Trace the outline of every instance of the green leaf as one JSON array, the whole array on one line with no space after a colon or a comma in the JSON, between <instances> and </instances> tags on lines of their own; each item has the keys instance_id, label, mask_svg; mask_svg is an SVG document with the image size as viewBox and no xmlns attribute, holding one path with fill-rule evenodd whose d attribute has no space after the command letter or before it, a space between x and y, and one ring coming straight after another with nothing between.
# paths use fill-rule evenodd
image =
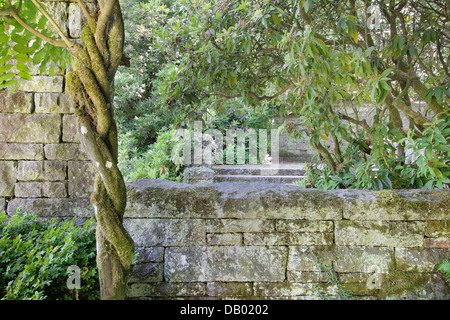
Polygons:
<instances>
[{"instance_id":1,"label":"green leaf","mask_svg":"<svg viewBox=\"0 0 450 320\"><path fill-rule=\"evenodd\" d=\"M278 16L276 14L272 14L272 19L274 22L276 26L279 26L280 25L280 21Z\"/></svg>"},{"instance_id":2,"label":"green leaf","mask_svg":"<svg viewBox=\"0 0 450 320\"><path fill-rule=\"evenodd\" d=\"M16 67L18 71L21 71L26 73L30 73L31 71L25 64L21 63L17 63Z\"/></svg>"},{"instance_id":3,"label":"green leaf","mask_svg":"<svg viewBox=\"0 0 450 320\"><path fill-rule=\"evenodd\" d=\"M262 17L262 24L267 28L268 27L266 18L264 17Z\"/></svg>"},{"instance_id":4,"label":"green leaf","mask_svg":"<svg viewBox=\"0 0 450 320\"><path fill-rule=\"evenodd\" d=\"M32 62L32 60L29 56L25 54L19 53L20 54L16 54L14 57L15 60L20 63L27 63Z\"/></svg>"},{"instance_id":5,"label":"green leaf","mask_svg":"<svg viewBox=\"0 0 450 320\"><path fill-rule=\"evenodd\" d=\"M0 34L0 43L7 43L10 39L6 34Z\"/></svg>"},{"instance_id":6,"label":"green leaf","mask_svg":"<svg viewBox=\"0 0 450 320\"><path fill-rule=\"evenodd\" d=\"M386 78L393 70L395 68L389 68L384 71L383 72L380 77L380 79Z\"/></svg>"},{"instance_id":7,"label":"green leaf","mask_svg":"<svg viewBox=\"0 0 450 320\"><path fill-rule=\"evenodd\" d=\"M18 80L9 80L2 83L0 81L0 89L3 89L14 86L15 85L18 83Z\"/></svg>"},{"instance_id":8,"label":"green leaf","mask_svg":"<svg viewBox=\"0 0 450 320\"><path fill-rule=\"evenodd\" d=\"M12 33L11 36L11 40L15 42L24 46L28 46L29 39L23 35L15 33Z\"/></svg>"},{"instance_id":9,"label":"green leaf","mask_svg":"<svg viewBox=\"0 0 450 320\"><path fill-rule=\"evenodd\" d=\"M0 66L0 74L2 74L11 69L14 65L12 64L7 64L3 66Z\"/></svg>"},{"instance_id":10,"label":"green leaf","mask_svg":"<svg viewBox=\"0 0 450 320\"><path fill-rule=\"evenodd\" d=\"M311 5L311 0L306 0L304 6L305 11L307 14L309 10Z\"/></svg>"},{"instance_id":11,"label":"green leaf","mask_svg":"<svg viewBox=\"0 0 450 320\"><path fill-rule=\"evenodd\" d=\"M412 57L416 56L418 53L418 51L416 47L414 46L410 46L409 48L409 52Z\"/></svg>"},{"instance_id":12,"label":"green leaf","mask_svg":"<svg viewBox=\"0 0 450 320\"><path fill-rule=\"evenodd\" d=\"M371 53L376 49L374 48L376 47L372 46L367 49L366 50L364 54L365 59L366 58L369 57Z\"/></svg>"},{"instance_id":13,"label":"green leaf","mask_svg":"<svg viewBox=\"0 0 450 320\"><path fill-rule=\"evenodd\" d=\"M12 56L10 55L7 55L0 57L0 65L4 63L9 62L12 58Z\"/></svg>"},{"instance_id":14,"label":"green leaf","mask_svg":"<svg viewBox=\"0 0 450 320\"><path fill-rule=\"evenodd\" d=\"M355 29L355 31L353 31L353 39L356 44L358 43L358 33Z\"/></svg>"},{"instance_id":15,"label":"green leaf","mask_svg":"<svg viewBox=\"0 0 450 320\"><path fill-rule=\"evenodd\" d=\"M20 44L16 44L12 49L18 53L27 54L31 54L35 51L34 50L25 45Z\"/></svg>"},{"instance_id":16,"label":"green leaf","mask_svg":"<svg viewBox=\"0 0 450 320\"><path fill-rule=\"evenodd\" d=\"M16 74L11 72L9 73L7 73L0 75L0 83L10 79L14 77Z\"/></svg>"},{"instance_id":17,"label":"green leaf","mask_svg":"<svg viewBox=\"0 0 450 320\"><path fill-rule=\"evenodd\" d=\"M34 54L33 59L32 59L34 64L37 64L41 62L43 57L45 56L48 51L47 47L46 46L39 51Z\"/></svg>"}]
</instances>

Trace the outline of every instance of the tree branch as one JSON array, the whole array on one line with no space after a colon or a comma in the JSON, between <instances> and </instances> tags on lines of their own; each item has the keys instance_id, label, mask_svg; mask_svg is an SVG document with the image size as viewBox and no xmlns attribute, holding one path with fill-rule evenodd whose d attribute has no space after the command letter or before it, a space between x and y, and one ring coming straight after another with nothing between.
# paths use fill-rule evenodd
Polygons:
<instances>
[{"instance_id":1,"label":"tree branch","mask_svg":"<svg viewBox=\"0 0 450 320\"><path fill-rule=\"evenodd\" d=\"M95 24L95 21L88 10L83 1L84 0L77 0L78 5L79 5L87 19L88 23L88 24L92 29ZM94 30L91 31L94 32Z\"/></svg>"},{"instance_id":2,"label":"tree branch","mask_svg":"<svg viewBox=\"0 0 450 320\"><path fill-rule=\"evenodd\" d=\"M62 47L68 47L67 43L63 41L56 40L49 37L43 34L32 27L25 22L19 15L17 9L16 9L11 5L11 1L7 0L8 8L2 9L0 12L4 13L0 15L1 16L8 16L8 14L15 20L23 27L28 31L31 33L44 41L49 43L55 46Z\"/></svg>"},{"instance_id":3,"label":"tree branch","mask_svg":"<svg viewBox=\"0 0 450 320\"><path fill-rule=\"evenodd\" d=\"M289 84L286 86L281 90L275 94L271 96L263 95L265 96L259 96L253 92L251 91L247 91L246 93L254 98L259 101L267 100L271 100L279 96L287 91L292 88L294 88L294 84ZM214 93L208 95L217 95L222 97L226 99L232 99L242 97L242 94L239 94L232 96L217 91Z\"/></svg>"},{"instance_id":4,"label":"tree branch","mask_svg":"<svg viewBox=\"0 0 450 320\"><path fill-rule=\"evenodd\" d=\"M68 39L62 31L58 25L48 13L40 4L37 0L31 0L33 3L38 9L48 20L53 27L57 32L58 34L63 40L67 47L71 47L73 43L73 42ZM7 0L8 2L11 0Z\"/></svg>"},{"instance_id":5,"label":"tree branch","mask_svg":"<svg viewBox=\"0 0 450 320\"><path fill-rule=\"evenodd\" d=\"M339 112L337 113L340 119L345 120L357 125L361 126L365 131L369 133L371 129L370 127L365 120L357 120ZM373 141L373 134L369 134L369 137L370 141Z\"/></svg>"},{"instance_id":6,"label":"tree branch","mask_svg":"<svg viewBox=\"0 0 450 320\"><path fill-rule=\"evenodd\" d=\"M98 48L103 57L105 64L109 59L109 55L107 45L107 41L105 33L106 33L107 25L112 13L115 6L117 0L107 0L103 1L99 1L100 9L100 14L97 20L97 24L94 36Z\"/></svg>"}]
</instances>

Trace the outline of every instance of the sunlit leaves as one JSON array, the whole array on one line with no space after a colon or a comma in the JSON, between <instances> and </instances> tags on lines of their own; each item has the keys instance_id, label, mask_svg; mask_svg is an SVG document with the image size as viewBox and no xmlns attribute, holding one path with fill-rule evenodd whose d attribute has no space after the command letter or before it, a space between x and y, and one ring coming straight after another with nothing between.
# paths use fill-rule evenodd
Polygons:
<instances>
[{"instance_id":1,"label":"sunlit leaves","mask_svg":"<svg viewBox=\"0 0 450 320\"><path fill-rule=\"evenodd\" d=\"M18 83L19 79L32 80L32 75L37 72L33 65L37 65L40 73L48 72L52 76L57 67L63 70L71 63L71 58L68 50L50 45L46 43L26 29L18 21L2 18L0 21L0 67L0 90L6 88L14 89L14 85ZM20 13L21 18L32 28L36 30L45 36L52 37L51 27L47 25L47 19L39 11L31 1L23 1ZM14 67L10 67L11 63Z\"/></svg>"}]
</instances>

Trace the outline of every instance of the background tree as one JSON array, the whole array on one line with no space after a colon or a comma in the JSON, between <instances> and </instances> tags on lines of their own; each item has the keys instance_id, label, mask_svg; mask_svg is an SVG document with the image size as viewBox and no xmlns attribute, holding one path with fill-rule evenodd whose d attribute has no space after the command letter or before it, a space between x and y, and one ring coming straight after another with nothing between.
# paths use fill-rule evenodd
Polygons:
<instances>
[{"instance_id":1,"label":"background tree","mask_svg":"<svg viewBox=\"0 0 450 320\"><path fill-rule=\"evenodd\" d=\"M134 243L122 224L126 201L126 193L125 184L121 173L117 166L118 150L117 128L113 115L113 107L114 77L119 65L128 61L123 55L124 29L120 6L118 0L99 0L95 12L89 12L82 0L77 1L88 21L88 25L83 30L80 43L67 37L45 9L44 5L36 0L11 2L11 0L4 0L0 2L1 60L0 88L12 86L17 83L16 72L10 72L13 67L12 58L16 63L17 75L24 79L31 80L27 63L39 64L41 70L45 70L48 62L59 63L63 70L71 62L74 70L67 74L66 81L76 112L81 143L97 171L94 191L91 199L95 209L97 248L97 262L99 269L101 295L102 299L123 299L124 297L134 251ZM56 32L56 36L52 36L50 25Z\"/></svg>"},{"instance_id":2,"label":"background tree","mask_svg":"<svg viewBox=\"0 0 450 320\"><path fill-rule=\"evenodd\" d=\"M450 136L449 103L449 1L401 1L397 0L373 1L269 0L261 1L245 0L236 1L180 0L181 11L179 21L161 30L157 44L166 54L179 57L165 69L165 79L159 89L165 99L192 108L200 101L208 100L218 107L222 101L233 99L248 105L263 105L269 102L277 106L281 115L296 114L301 118L312 145L332 175L336 176L335 186L346 187L356 178L366 176L368 183L357 187L385 188L440 187L449 182ZM363 116L357 109L364 104L374 105L370 116ZM418 109L413 100L420 100L424 107ZM353 106L350 111L338 106L344 104ZM362 169L359 173L350 170L357 165ZM331 150L324 145L328 141L333 146ZM303 132L293 132L299 137Z\"/></svg>"}]
</instances>

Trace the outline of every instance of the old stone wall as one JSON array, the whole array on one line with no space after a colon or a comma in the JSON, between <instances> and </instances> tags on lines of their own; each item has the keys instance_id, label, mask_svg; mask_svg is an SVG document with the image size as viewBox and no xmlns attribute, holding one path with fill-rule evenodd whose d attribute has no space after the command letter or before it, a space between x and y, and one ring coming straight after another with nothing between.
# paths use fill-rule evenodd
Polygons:
<instances>
[{"instance_id":1,"label":"old stone wall","mask_svg":"<svg viewBox=\"0 0 450 320\"><path fill-rule=\"evenodd\" d=\"M448 288L441 273L436 271L436 263L449 258L450 238L450 191L383 191L379 192L346 190L324 192L304 189L295 186L254 183L223 183L191 185L160 180L141 180L128 184L128 203L125 225L135 241L139 255L130 280L128 299L219 299L223 298L246 299L319 299L321 293L330 298L339 298L350 289L356 299L450 299ZM331 281L330 271L337 276L337 281Z\"/></svg>"},{"instance_id":2,"label":"old stone wall","mask_svg":"<svg viewBox=\"0 0 450 320\"><path fill-rule=\"evenodd\" d=\"M55 68L55 73L53 77L46 73L40 74L36 67L30 66L30 70L35 70L31 81L22 81L18 89L10 94L5 90L0 92L0 211L6 210L10 213L15 211L18 207L31 208L51 209L59 215L72 216L79 214L88 203L92 189L94 172L90 163L81 148L77 136L74 113L65 86L65 70ZM46 3L46 8L68 37L77 40L86 21L75 1L50 1ZM95 5L88 2L88 9L93 10Z\"/></svg>"},{"instance_id":3,"label":"old stone wall","mask_svg":"<svg viewBox=\"0 0 450 320\"><path fill-rule=\"evenodd\" d=\"M391 192L303 190L296 186L252 183L224 183L191 185L158 180L142 180L128 184L128 204L124 223L135 241L139 255L130 280L128 299L229 298L246 299L317 299L320 293L334 297L343 290L352 290L357 298L367 299L400 298L449 299L448 288L442 276L436 269L436 263L449 258L450 236L450 192L410 191ZM94 215L89 198L92 191L94 172L78 141L74 114L65 87L65 71L56 69L55 76L35 73L32 81L24 81L18 90L8 95L6 91L0 92L0 210L13 215L19 207L44 217L73 217L82 221ZM73 1L48 1L47 8L70 38L79 38L83 23L81 11ZM329 283L331 270L339 282Z\"/></svg>"}]
</instances>

